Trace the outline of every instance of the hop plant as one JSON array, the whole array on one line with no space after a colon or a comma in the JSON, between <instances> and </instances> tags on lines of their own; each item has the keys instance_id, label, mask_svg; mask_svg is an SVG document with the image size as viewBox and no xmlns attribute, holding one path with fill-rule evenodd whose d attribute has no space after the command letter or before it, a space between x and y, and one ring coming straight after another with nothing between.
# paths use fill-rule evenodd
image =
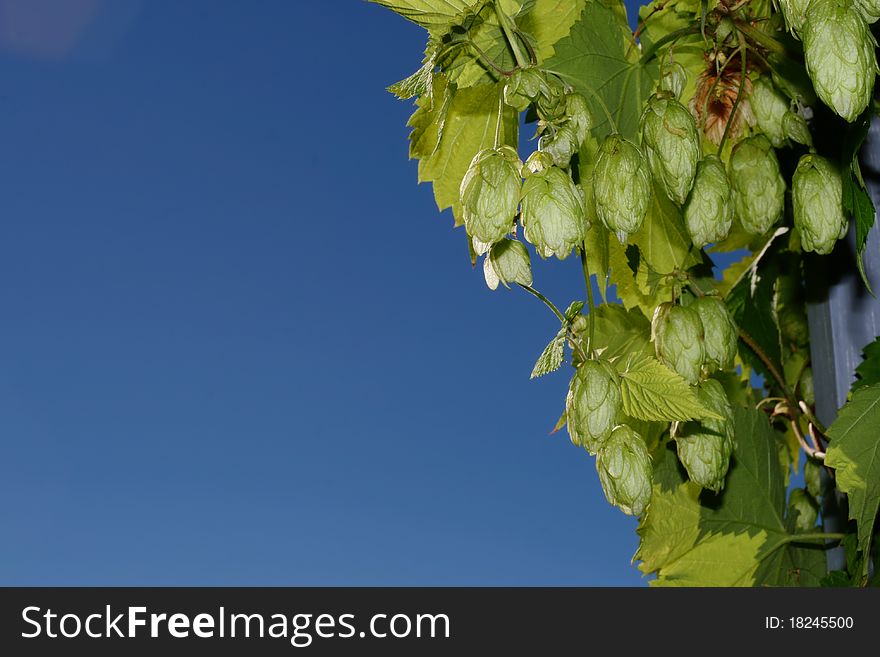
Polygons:
<instances>
[{"instance_id":1,"label":"hop plant","mask_svg":"<svg viewBox=\"0 0 880 657\"><path fill-rule=\"evenodd\" d=\"M493 245L484 261L484 276L488 287L493 290L497 289L499 282L508 287L508 283L518 283L524 285L532 285L532 277L529 254L524 244L518 241L505 238Z\"/></svg>"},{"instance_id":2,"label":"hop plant","mask_svg":"<svg viewBox=\"0 0 880 657\"><path fill-rule=\"evenodd\" d=\"M568 430L572 443L587 450L594 455L611 433L621 408L620 380L613 366L605 360L586 360L578 367L570 383L569 390L566 400L566 419Z\"/></svg>"},{"instance_id":3,"label":"hop plant","mask_svg":"<svg viewBox=\"0 0 880 657\"><path fill-rule=\"evenodd\" d=\"M788 518L793 527L796 532L807 532L815 528L818 515L818 505L811 495L805 490L801 488L797 488L792 490L789 497L788 510Z\"/></svg>"},{"instance_id":4,"label":"hop plant","mask_svg":"<svg viewBox=\"0 0 880 657\"><path fill-rule=\"evenodd\" d=\"M730 157L730 178L735 211L746 231L752 234L763 234L780 218L784 205L785 183L780 172L779 164L771 143L764 135L758 135L741 140L734 148Z\"/></svg>"},{"instance_id":5,"label":"hop plant","mask_svg":"<svg viewBox=\"0 0 880 657\"><path fill-rule=\"evenodd\" d=\"M607 137L600 147L593 177L593 189L597 214L603 224L623 241L626 235L635 232L640 228L646 214L651 198L651 180L647 162L638 147L618 134L612 134Z\"/></svg>"},{"instance_id":6,"label":"hop plant","mask_svg":"<svg viewBox=\"0 0 880 657\"><path fill-rule=\"evenodd\" d=\"M845 235L848 223L842 205L842 183L839 170L829 159L813 154L808 154L801 157L792 179L792 203L795 226L800 233L802 248L807 251L814 251L821 254L830 253L838 239Z\"/></svg>"},{"instance_id":7,"label":"hop plant","mask_svg":"<svg viewBox=\"0 0 880 657\"><path fill-rule=\"evenodd\" d=\"M689 233L695 246L700 247L723 240L727 237L732 223L733 207L731 196L731 189L726 170L721 160L715 155L707 155L698 165L694 183L684 209L684 218Z\"/></svg>"},{"instance_id":8,"label":"hop plant","mask_svg":"<svg viewBox=\"0 0 880 657\"><path fill-rule=\"evenodd\" d=\"M687 422L678 426L675 435L676 446L679 459L684 466L691 481L704 488L719 492L723 487L734 445L733 413L721 384L710 378L700 384L696 389L696 396L704 406L722 418Z\"/></svg>"},{"instance_id":9,"label":"hop plant","mask_svg":"<svg viewBox=\"0 0 880 657\"><path fill-rule=\"evenodd\" d=\"M515 69L505 85L503 93L505 103L519 111L523 111L529 107L548 87L544 73L533 67Z\"/></svg>"},{"instance_id":10,"label":"hop plant","mask_svg":"<svg viewBox=\"0 0 880 657\"><path fill-rule=\"evenodd\" d=\"M706 356L704 329L699 314L690 307L685 307L666 302L656 308L652 321L651 338L654 343L657 358L680 375L690 384L696 384L700 379L702 368Z\"/></svg>"},{"instance_id":11,"label":"hop plant","mask_svg":"<svg viewBox=\"0 0 880 657\"><path fill-rule=\"evenodd\" d=\"M737 352L738 328L724 302L719 297L711 296L705 296L698 299L690 306L699 316L704 330L705 342L705 353L704 372L709 373L723 369L729 369L733 367L733 362Z\"/></svg>"},{"instance_id":12,"label":"hop plant","mask_svg":"<svg viewBox=\"0 0 880 657\"><path fill-rule=\"evenodd\" d=\"M499 148L480 151L472 160L460 186L460 198L462 206L463 220L468 234L485 244L489 244L499 241L511 231L519 202L521 183L521 172L522 164L515 150L507 145Z\"/></svg>"},{"instance_id":13,"label":"hop plant","mask_svg":"<svg viewBox=\"0 0 880 657\"><path fill-rule=\"evenodd\" d=\"M656 94L649 99L641 117L642 140L650 167L656 180L660 183L669 198L680 204L684 203L692 186L701 154L700 137L693 117L686 107L673 98L666 95Z\"/></svg>"},{"instance_id":14,"label":"hop plant","mask_svg":"<svg viewBox=\"0 0 880 657\"><path fill-rule=\"evenodd\" d=\"M561 260L567 257L573 248L583 242L589 226L585 211L583 194L566 172L554 165L530 174L526 179L522 191L521 219L526 239L535 246L539 254L545 258L554 255Z\"/></svg>"},{"instance_id":15,"label":"hop plant","mask_svg":"<svg viewBox=\"0 0 880 657\"><path fill-rule=\"evenodd\" d=\"M597 454L596 465L602 487L608 501L629 515L640 516L650 503L652 495L652 473L651 460L644 441L641 436L628 426L620 425L614 429Z\"/></svg>"},{"instance_id":16,"label":"hop plant","mask_svg":"<svg viewBox=\"0 0 880 657\"><path fill-rule=\"evenodd\" d=\"M787 98L777 90L770 79L762 76L753 82L751 96L751 107L759 128L768 138L774 147L780 147L785 143L786 137L784 126L784 118L790 109L790 104Z\"/></svg>"},{"instance_id":17,"label":"hop plant","mask_svg":"<svg viewBox=\"0 0 880 657\"><path fill-rule=\"evenodd\" d=\"M871 99L877 68L875 52L876 43L866 22L851 0L812 0L801 30L806 66L819 98L840 116L851 123L865 110Z\"/></svg>"}]
</instances>

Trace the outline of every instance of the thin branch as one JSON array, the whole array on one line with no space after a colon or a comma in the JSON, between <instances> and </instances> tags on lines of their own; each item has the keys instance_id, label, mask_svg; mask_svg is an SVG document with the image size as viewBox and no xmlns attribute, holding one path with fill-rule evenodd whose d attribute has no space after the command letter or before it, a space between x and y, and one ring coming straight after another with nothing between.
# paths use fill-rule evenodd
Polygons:
<instances>
[{"instance_id":1,"label":"thin branch","mask_svg":"<svg viewBox=\"0 0 880 657\"><path fill-rule=\"evenodd\" d=\"M588 321L589 319L589 333L588 350L595 355L594 346L595 309L594 294L593 296L591 277L588 265L586 251L586 241L581 245L581 258L582 268L586 289L589 306Z\"/></svg>"},{"instance_id":2,"label":"thin branch","mask_svg":"<svg viewBox=\"0 0 880 657\"><path fill-rule=\"evenodd\" d=\"M520 287L534 296L544 303L563 324L567 321L563 313L546 297L534 288L530 286L519 283L517 283Z\"/></svg>"},{"instance_id":3,"label":"thin branch","mask_svg":"<svg viewBox=\"0 0 880 657\"><path fill-rule=\"evenodd\" d=\"M795 401L782 376L778 370L767 355L749 334L740 328L739 331L739 338L752 350L765 366L771 375L780 387L787 401L792 405L796 405Z\"/></svg>"}]
</instances>

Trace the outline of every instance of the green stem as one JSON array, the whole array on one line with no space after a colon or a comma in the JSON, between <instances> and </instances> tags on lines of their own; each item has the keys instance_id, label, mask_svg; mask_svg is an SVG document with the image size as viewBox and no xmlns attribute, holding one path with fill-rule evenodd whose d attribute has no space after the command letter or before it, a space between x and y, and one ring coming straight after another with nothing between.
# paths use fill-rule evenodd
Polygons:
<instances>
[{"instance_id":1,"label":"green stem","mask_svg":"<svg viewBox=\"0 0 880 657\"><path fill-rule=\"evenodd\" d=\"M584 277L589 307L588 319L589 323L588 334L588 349L591 354L595 355L594 348L594 335L595 319L594 315L595 307L594 298L591 281L591 276L588 265L586 241L581 246L581 259L583 275Z\"/></svg>"},{"instance_id":2,"label":"green stem","mask_svg":"<svg viewBox=\"0 0 880 657\"><path fill-rule=\"evenodd\" d=\"M799 542L823 542L829 540L842 540L847 535L843 533L829 533L818 532L816 533L809 533L789 535L785 537L784 542L788 543Z\"/></svg>"},{"instance_id":3,"label":"green stem","mask_svg":"<svg viewBox=\"0 0 880 657\"><path fill-rule=\"evenodd\" d=\"M538 291L530 286L519 283L517 283L520 287L534 296L544 303L554 314L558 318L560 322L565 323L566 321L565 317L561 311L546 297Z\"/></svg>"},{"instance_id":4,"label":"green stem","mask_svg":"<svg viewBox=\"0 0 880 657\"><path fill-rule=\"evenodd\" d=\"M753 27L744 21L736 20L734 23L738 31L767 50L783 55L789 55L788 51L785 46L774 38L760 30Z\"/></svg>"},{"instance_id":5,"label":"green stem","mask_svg":"<svg viewBox=\"0 0 880 657\"><path fill-rule=\"evenodd\" d=\"M467 44L477 52L479 58L481 59L493 69L501 75L507 77L511 76L514 70L506 70L502 68L478 46L472 41L468 40Z\"/></svg>"},{"instance_id":6,"label":"green stem","mask_svg":"<svg viewBox=\"0 0 880 657\"><path fill-rule=\"evenodd\" d=\"M741 60L741 78L736 100L735 100L721 140L719 145L718 154L720 157L736 117L744 93L747 76L747 48L745 40L741 32L738 34L740 45L739 49Z\"/></svg>"},{"instance_id":7,"label":"green stem","mask_svg":"<svg viewBox=\"0 0 880 657\"><path fill-rule=\"evenodd\" d=\"M659 39L644 51L640 59L640 64L644 65L653 57L660 48L668 43L675 41L685 36L692 35L700 33L700 21L698 20L688 26L672 32Z\"/></svg>"},{"instance_id":8,"label":"green stem","mask_svg":"<svg viewBox=\"0 0 880 657\"><path fill-rule=\"evenodd\" d=\"M779 371L767 355L749 334L740 328L739 333L739 339L743 341L756 355L762 362L780 387L783 394L790 406L797 407L797 403Z\"/></svg>"},{"instance_id":9,"label":"green stem","mask_svg":"<svg viewBox=\"0 0 880 657\"><path fill-rule=\"evenodd\" d=\"M529 54L529 58L532 65L537 65L538 61L537 55L532 45L529 40L523 32L518 29L514 29L514 34L520 38L525 46Z\"/></svg>"},{"instance_id":10,"label":"green stem","mask_svg":"<svg viewBox=\"0 0 880 657\"><path fill-rule=\"evenodd\" d=\"M498 112L495 130L494 141L494 148L497 149L501 146L501 129L503 121L504 98L503 91L499 91Z\"/></svg>"},{"instance_id":11,"label":"green stem","mask_svg":"<svg viewBox=\"0 0 880 657\"><path fill-rule=\"evenodd\" d=\"M513 32L515 28L510 25L510 18L506 16L496 3L494 8L496 15L513 53L516 61L519 68L527 68L528 62L521 51L516 37Z\"/></svg>"}]
</instances>

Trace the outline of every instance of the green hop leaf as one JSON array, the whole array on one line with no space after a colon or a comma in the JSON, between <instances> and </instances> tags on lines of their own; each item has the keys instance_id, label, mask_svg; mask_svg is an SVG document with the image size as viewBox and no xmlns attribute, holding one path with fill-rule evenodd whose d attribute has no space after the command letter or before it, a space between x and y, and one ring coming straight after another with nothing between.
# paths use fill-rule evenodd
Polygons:
<instances>
[{"instance_id":1,"label":"green hop leaf","mask_svg":"<svg viewBox=\"0 0 880 657\"><path fill-rule=\"evenodd\" d=\"M621 241L625 241L625 236L638 230L642 225L651 200L651 179L648 164L640 149L636 145L617 134L607 136L600 148L593 175L593 188L597 214L604 225L610 230L616 233Z\"/></svg>"},{"instance_id":2,"label":"green hop leaf","mask_svg":"<svg viewBox=\"0 0 880 657\"><path fill-rule=\"evenodd\" d=\"M791 111L787 111L783 116L782 121L782 128L785 137L803 145L812 147L812 136L806 121L802 116Z\"/></svg>"},{"instance_id":3,"label":"green hop leaf","mask_svg":"<svg viewBox=\"0 0 880 657\"><path fill-rule=\"evenodd\" d=\"M557 370L561 367L564 361L564 354L566 339L566 327L564 326L547 346L538 358L529 379L535 379ZM563 421L565 418L565 414L563 414Z\"/></svg>"},{"instance_id":4,"label":"green hop leaf","mask_svg":"<svg viewBox=\"0 0 880 657\"><path fill-rule=\"evenodd\" d=\"M499 241L510 232L519 202L522 164L513 148L506 146L499 148L480 151L472 160L460 186L460 194L464 221L467 232L481 242L489 244Z\"/></svg>"},{"instance_id":5,"label":"green hop leaf","mask_svg":"<svg viewBox=\"0 0 880 657\"><path fill-rule=\"evenodd\" d=\"M786 26L789 31L800 32L804 23L808 6L812 0L777 0L779 7L782 11Z\"/></svg>"},{"instance_id":6,"label":"green hop leaf","mask_svg":"<svg viewBox=\"0 0 880 657\"><path fill-rule=\"evenodd\" d=\"M499 282L509 287L508 283L518 283L524 285L532 285L532 275L529 255L525 245L518 241L504 238L492 246L484 262L484 274L488 287L493 290L497 289Z\"/></svg>"},{"instance_id":7,"label":"green hop leaf","mask_svg":"<svg viewBox=\"0 0 880 657\"><path fill-rule=\"evenodd\" d=\"M697 300L689 306L699 315L704 329L706 358L704 368L707 373L725 369L731 369L737 352L738 328L724 302L720 297L706 296Z\"/></svg>"},{"instance_id":8,"label":"green hop leaf","mask_svg":"<svg viewBox=\"0 0 880 657\"><path fill-rule=\"evenodd\" d=\"M830 253L838 239L845 235L848 223L843 209L842 198L842 182L839 170L829 159L813 154L808 154L801 157L792 179L792 200L794 223L800 234L802 248L807 251L814 251L821 254Z\"/></svg>"},{"instance_id":9,"label":"green hop leaf","mask_svg":"<svg viewBox=\"0 0 880 657\"><path fill-rule=\"evenodd\" d=\"M583 194L566 172L554 165L527 176L523 186L521 219L526 239L535 246L539 254L545 258L555 255L559 260L567 257L573 248L582 243L590 224L586 216Z\"/></svg>"},{"instance_id":10,"label":"green hop leaf","mask_svg":"<svg viewBox=\"0 0 880 657\"><path fill-rule=\"evenodd\" d=\"M690 111L675 99L664 95L655 94L648 101L641 118L642 140L650 167L656 180L660 183L669 198L680 204L684 203L692 186L701 154L700 138L695 121Z\"/></svg>"},{"instance_id":11,"label":"green hop leaf","mask_svg":"<svg viewBox=\"0 0 880 657\"><path fill-rule=\"evenodd\" d=\"M689 233L695 246L699 247L724 240L728 235L732 223L733 207L731 196L731 189L726 170L721 160L715 155L708 155L699 163L693 186L684 209L684 218Z\"/></svg>"},{"instance_id":12,"label":"green hop leaf","mask_svg":"<svg viewBox=\"0 0 880 657\"><path fill-rule=\"evenodd\" d=\"M785 142L786 136L783 123L784 117L790 110L790 102L781 92L776 89L771 79L762 75L753 82L750 98L750 104L759 128L768 138L774 147L781 147Z\"/></svg>"},{"instance_id":13,"label":"green hop leaf","mask_svg":"<svg viewBox=\"0 0 880 657\"><path fill-rule=\"evenodd\" d=\"M875 23L880 17L880 0L855 0L855 6L857 10L868 23L871 24Z\"/></svg>"},{"instance_id":14,"label":"green hop leaf","mask_svg":"<svg viewBox=\"0 0 880 657\"><path fill-rule=\"evenodd\" d=\"M685 87L687 83L687 75L683 66L677 62L667 62L661 69L658 85L659 91L670 93L675 99L680 99Z\"/></svg>"},{"instance_id":15,"label":"green hop leaf","mask_svg":"<svg viewBox=\"0 0 880 657\"><path fill-rule=\"evenodd\" d=\"M867 107L871 99L877 68L875 52L876 43L865 20L854 7L852 0L812 0L801 30L806 66L819 98L840 116L850 122L854 121Z\"/></svg>"},{"instance_id":16,"label":"green hop leaf","mask_svg":"<svg viewBox=\"0 0 880 657\"><path fill-rule=\"evenodd\" d=\"M729 165L735 211L747 232L758 235L765 233L781 216L784 204L785 183L780 172L779 164L771 143L764 135L758 135L741 140L734 148L731 154Z\"/></svg>"},{"instance_id":17,"label":"green hop leaf","mask_svg":"<svg viewBox=\"0 0 880 657\"><path fill-rule=\"evenodd\" d=\"M702 487L718 492L723 488L735 442L733 413L730 404L720 383L713 378L699 384L696 389L697 397L702 404L722 417L722 420L707 419L687 422L678 426L675 437L678 456L687 471L690 480Z\"/></svg>"},{"instance_id":18,"label":"green hop leaf","mask_svg":"<svg viewBox=\"0 0 880 657\"><path fill-rule=\"evenodd\" d=\"M788 521L796 532L808 532L815 529L816 523L818 516L818 505L813 497L805 490L801 488L796 488L791 491L789 498L787 517Z\"/></svg>"},{"instance_id":19,"label":"green hop leaf","mask_svg":"<svg viewBox=\"0 0 880 657\"><path fill-rule=\"evenodd\" d=\"M659 305L656 309L652 321L651 332L657 358L680 375L690 384L696 384L700 379L703 364L705 360L705 342L704 329L699 315L693 308L674 305L668 302Z\"/></svg>"},{"instance_id":20,"label":"green hop leaf","mask_svg":"<svg viewBox=\"0 0 880 657\"><path fill-rule=\"evenodd\" d=\"M566 400L566 414L568 430L572 443L586 449L593 455L608 438L615 424L621 405L620 381L614 367L606 360L586 360L576 371L571 381Z\"/></svg>"},{"instance_id":21,"label":"green hop leaf","mask_svg":"<svg viewBox=\"0 0 880 657\"><path fill-rule=\"evenodd\" d=\"M529 67L515 70L505 85L503 93L505 103L518 111L522 111L528 108L548 86L545 75L540 69Z\"/></svg>"},{"instance_id":22,"label":"green hop leaf","mask_svg":"<svg viewBox=\"0 0 880 657\"><path fill-rule=\"evenodd\" d=\"M625 424L614 429L597 454L596 465L602 487L608 501L629 515L640 516L650 503L652 495L652 471L651 460L645 443L641 436Z\"/></svg>"}]
</instances>

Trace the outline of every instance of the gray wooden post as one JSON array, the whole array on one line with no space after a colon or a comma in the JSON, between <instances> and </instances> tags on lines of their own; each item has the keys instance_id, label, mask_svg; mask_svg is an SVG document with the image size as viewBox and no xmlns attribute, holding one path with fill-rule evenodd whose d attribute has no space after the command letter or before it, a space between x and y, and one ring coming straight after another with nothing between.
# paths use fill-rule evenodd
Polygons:
<instances>
[{"instance_id":1,"label":"gray wooden post","mask_svg":"<svg viewBox=\"0 0 880 657\"><path fill-rule=\"evenodd\" d=\"M820 258L808 259L806 276L812 300L808 305L812 366L816 399L816 410L819 420L827 426L834 420L837 410L845 403L856 367L862 360L862 349L880 334L880 301L868 293L853 265L855 257L855 235L852 226L845 243L839 245L832 256L826 260ZM880 122L874 119L861 154L863 174L875 207L880 208ZM869 234L865 257L866 269L873 288L880 295L880 225L876 224ZM840 500L827 499L823 510L826 532L842 532L847 518L842 512ZM829 569L841 569L845 566L842 547L828 552Z\"/></svg>"}]
</instances>

